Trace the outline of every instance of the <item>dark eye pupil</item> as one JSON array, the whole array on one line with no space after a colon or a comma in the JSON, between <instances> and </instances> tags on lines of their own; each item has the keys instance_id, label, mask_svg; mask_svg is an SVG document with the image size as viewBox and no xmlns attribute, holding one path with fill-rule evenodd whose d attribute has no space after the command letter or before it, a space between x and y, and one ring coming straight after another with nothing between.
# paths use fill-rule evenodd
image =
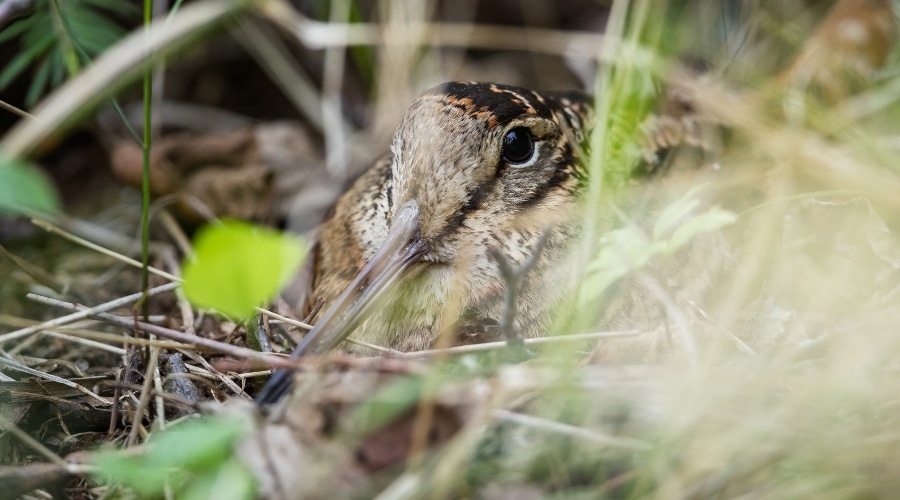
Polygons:
<instances>
[{"instance_id":1,"label":"dark eye pupil","mask_svg":"<svg viewBox=\"0 0 900 500\"><path fill-rule=\"evenodd\" d=\"M532 136L529 130L523 127L519 127L508 131L503 140L502 156L505 161L511 164L520 164L525 162L531 158L534 151L534 144Z\"/></svg>"}]
</instances>

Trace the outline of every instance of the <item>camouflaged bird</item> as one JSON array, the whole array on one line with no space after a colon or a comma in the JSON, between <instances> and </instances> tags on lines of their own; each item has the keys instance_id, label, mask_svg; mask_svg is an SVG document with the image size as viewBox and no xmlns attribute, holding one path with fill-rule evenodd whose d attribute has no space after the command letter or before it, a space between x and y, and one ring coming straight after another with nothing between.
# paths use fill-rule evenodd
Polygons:
<instances>
[{"instance_id":1,"label":"camouflaged bird","mask_svg":"<svg viewBox=\"0 0 900 500\"><path fill-rule=\"evenodd\" d=\"M516 329L524 337L535 337L545 332L554 306L564 290L561 280L567 277L558 269L577 230L573 215L586 179L582 147L591 115L589 96L576 92L538 92L523 88L487 83L453 82L427 90L411 105L395 132L389 154L359 178L339 200L330 218L325 221L309 263L308 290L303 306L308 311L317 299L323 299L325 312L313 320L316 325L294 352L294 356L326 352L348 337L403 351L426 349L449 337L442 345L458 344L460 332L476 324L494 325L503 312L504 280L490 251L495 248L513 265L520 264L533 255L543 234L547 240L534 268L525 276L517 295ZM285 371L271 381L258 400L264 402L276 400L290 382Z\"/></svg>"}]
</instances>

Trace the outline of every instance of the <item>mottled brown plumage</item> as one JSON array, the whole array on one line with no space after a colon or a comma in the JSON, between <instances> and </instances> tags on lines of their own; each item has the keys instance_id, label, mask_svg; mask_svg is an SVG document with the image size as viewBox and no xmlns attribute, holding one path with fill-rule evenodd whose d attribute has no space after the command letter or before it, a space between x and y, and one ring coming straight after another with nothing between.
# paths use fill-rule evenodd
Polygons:
<instances>
[{"instance_id":1,"label":"mottled brown plumage","mask_svg":"<svg viewBox=\"0 0 900 500\"><path fill-rule=\"evenodd\" d=\"M581 148L590 114L588 97L579 93L540 93L522 88L483 83L448 83L424 92L409 108L394 135L390 154L365 173L340 199L331 218L324 223L311 265L310 287L305 306L323 297L326 312L313 320L317 326L297 349L302 354L326 351L347 336L404 351L430 348L444 333L450 336L472 323L500 318L505 284L488 249L497 248L515 265L531 256L541 235L548 230L548 241L537 264L523 282L518 297L517 330L527 338L543 333L565 276L558 269L576 230L571 216L585 178ZM273 392L267 389L260 399L271 400Z\"/></svg>"}]
</instances>

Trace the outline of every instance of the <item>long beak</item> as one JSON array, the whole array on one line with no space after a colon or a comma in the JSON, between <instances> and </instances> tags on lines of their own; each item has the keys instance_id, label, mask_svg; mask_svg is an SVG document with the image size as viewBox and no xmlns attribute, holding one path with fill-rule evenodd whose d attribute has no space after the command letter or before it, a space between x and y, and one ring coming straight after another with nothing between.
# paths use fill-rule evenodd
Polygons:
<instances>
[{"instance_id":1,"label":"long beak","mask_svg":"<svg viewBox=\"0 0 900 500\"><path fill-rule=\"evenodd\" d=\"M328 309L292 354L293 359L306 355L325 353L338 345L372 314L380 300L405 273L403 273L425 253L425 246L418 237L419 225L418 221L419 211L418 204L413 200L405 203L395 216L388 234L383 244L352 282ZM290 389L293 379L293 371L280 370L275 372L255 400L260 405L276 402Z\"/></svg>"}]
</instances>

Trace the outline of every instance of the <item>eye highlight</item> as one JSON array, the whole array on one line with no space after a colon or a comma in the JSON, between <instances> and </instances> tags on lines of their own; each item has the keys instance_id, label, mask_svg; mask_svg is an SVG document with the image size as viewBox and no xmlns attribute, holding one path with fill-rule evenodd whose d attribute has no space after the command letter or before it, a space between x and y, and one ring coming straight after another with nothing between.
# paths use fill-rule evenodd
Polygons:
<instances>
[{"instance_id":1,"label":"eye highlight","mask_svg":"<svg viewBox=\"0 0 900 500\"><path fill-rule=\"evenodd\" d=\"M502 148L502 159L511 166L518 167L530 166L536 159L536 151L534 138L530 130L525 127L517 127L508 131L503 139Z\"/></svg>"}]
</instances>

